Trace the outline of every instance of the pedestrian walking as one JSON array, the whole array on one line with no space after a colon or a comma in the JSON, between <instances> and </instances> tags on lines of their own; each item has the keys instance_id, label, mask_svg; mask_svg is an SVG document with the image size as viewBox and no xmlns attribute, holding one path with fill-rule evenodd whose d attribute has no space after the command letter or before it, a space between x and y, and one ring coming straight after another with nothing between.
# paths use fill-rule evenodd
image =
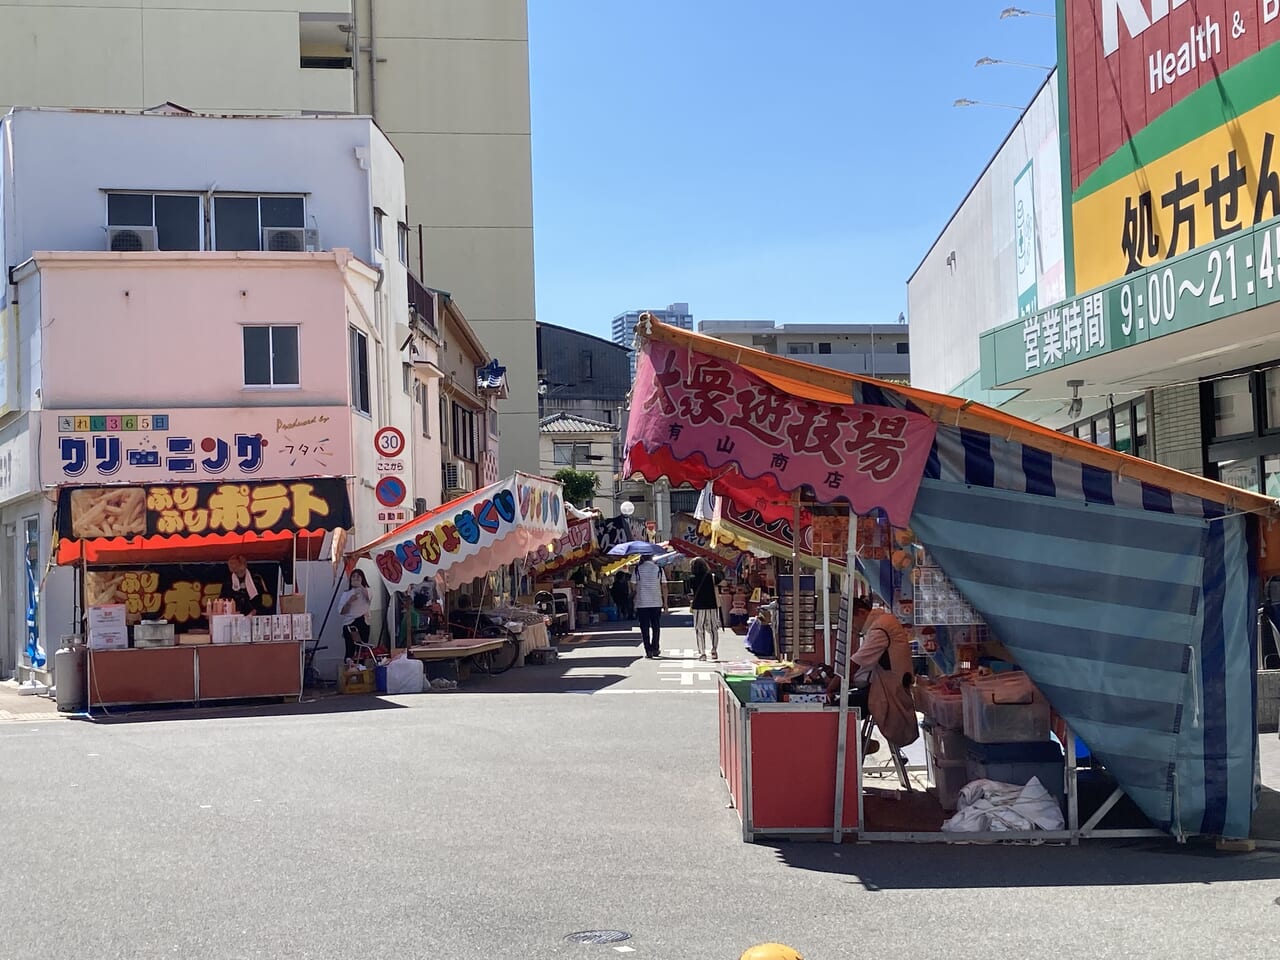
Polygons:
<instances>
[{"instance_id":1,"label":"pedestrian walking","mask_svg":"<svg viewBox=\"0 0 1280 960\"><path fill-rule=\"evenodd\" d=\"M693 561L690 583L693 595L692 606L699 661L707 661L707 649L709 641L711 660L718 660L719 606L717 588L719 577L713 573L705 561L700 558Z\"/></svg>"},{"instance_id":2,"label":"pedestrian walking","mask_svg":"<svg viewBox=\"0 0 1280 960\"><path fill-rule=\"evenodd\" d=\"M660 654L661 615L668 607L667 584L662 570L651 557L643 557L637 567L634 575L635 585L635 608L646 657L656 659Z\"/></svg>"}]
</instances>

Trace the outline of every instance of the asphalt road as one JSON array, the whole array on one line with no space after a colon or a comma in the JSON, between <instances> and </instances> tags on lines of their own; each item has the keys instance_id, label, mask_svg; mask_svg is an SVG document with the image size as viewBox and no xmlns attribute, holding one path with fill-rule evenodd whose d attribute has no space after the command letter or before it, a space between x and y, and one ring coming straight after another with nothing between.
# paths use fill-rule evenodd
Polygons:
<instances>
[{"instance_id":1,"label":"asphalt road","mask_svg":"<svg viewBox=\"0 0 1280 960\"><path fill-rule=\"evenodd\" d=\"M558 665L520 669L466 692L383 699L339 698L301 708L164 715L140 721L0 722L0 811L8 840L0 868L0 957L60 960L458 958L652 957L667 960L733 960L754 941L782 939L814 958L1046 958L1068 953L1101 958L1274 958L1280 925L1280 852L1222 856L1209 849L1151 842L1055 847L744 845L718 773L713 686L681 661L644 661L630 636L569 649ZM592 927L630 931L629 952L564 944L565 934ZM692 634L671 630L668 650L693 648Z\"/></svg>"}]
</instances>

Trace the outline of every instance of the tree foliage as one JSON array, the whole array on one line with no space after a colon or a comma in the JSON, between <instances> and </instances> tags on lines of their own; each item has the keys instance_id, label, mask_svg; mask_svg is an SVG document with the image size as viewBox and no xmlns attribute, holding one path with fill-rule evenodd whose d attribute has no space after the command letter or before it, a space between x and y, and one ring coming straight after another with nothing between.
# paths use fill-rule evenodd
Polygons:
<instances>
[{"instance_id":1,"label":"tree foliage","mask_svg":"<svg viewBox=\"0 0 1280 960\"><path fill-rule=\"evenodd\" d=\"M599 477L594 473L576 470L570 467L566 467L556 472L553 478L562 484L564 500L576 506L584 507L591 502L597 491Z\"/></svg>"}]
</instances>

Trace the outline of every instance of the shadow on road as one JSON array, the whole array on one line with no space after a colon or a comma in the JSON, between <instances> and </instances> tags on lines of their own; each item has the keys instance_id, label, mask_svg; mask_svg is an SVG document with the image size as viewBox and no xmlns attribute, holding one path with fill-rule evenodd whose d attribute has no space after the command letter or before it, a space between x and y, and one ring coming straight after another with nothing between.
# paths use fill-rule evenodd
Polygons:
<instances>
[{"instance_id":1,"label":"shadow on road","mask_svg":"<svg viewBox=\"0 0 1280 960\"><path fill-rule=\"evenodd\" d=\"M78 714L69 719L104 724L259 717L322 715L404 709L403 705L387 701L375 696L339 695L331 691L317 693L309 691L301 702L266 702L259 700L231 701L202 705L160 705L123 708L95 709L91 715Z\"/></svg>"},{"instance_id":2,"label":"shadow on road","mask_svg":"<svg viewBox=\"0 0 1280 960\"><path fill-rule=\"evenodd\" d=\"M1280 851L1261 850L1251 854L1218 853L1211 841L1195 840L1179 846L1172 838L1135 841L1083 841L1080 846L1050 845L1031 847L1026 845L894 844L885 843L835 846L816 843L769 843L781 862L795 868L845 876L868 891L1040 887L1111 886L1174 884L1203 884L1280 879Z\"/></svg>"}]
</instances>

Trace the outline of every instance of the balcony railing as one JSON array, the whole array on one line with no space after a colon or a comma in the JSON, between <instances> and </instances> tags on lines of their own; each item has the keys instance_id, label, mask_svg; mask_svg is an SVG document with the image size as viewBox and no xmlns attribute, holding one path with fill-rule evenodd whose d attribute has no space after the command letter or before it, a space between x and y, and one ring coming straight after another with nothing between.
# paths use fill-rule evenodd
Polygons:
<instances>
[{"instance_id":1,"label":"balcony railing","mask_svg":"<svg viewBox=\"0 0 1280 960\"><path fill-rule=\"evenodd\" d=\"M437 332L437 326L434 294L421 283L411 272L407 272L409 306L416 319L432 332Z\"/></svg>"}]
</instances>

